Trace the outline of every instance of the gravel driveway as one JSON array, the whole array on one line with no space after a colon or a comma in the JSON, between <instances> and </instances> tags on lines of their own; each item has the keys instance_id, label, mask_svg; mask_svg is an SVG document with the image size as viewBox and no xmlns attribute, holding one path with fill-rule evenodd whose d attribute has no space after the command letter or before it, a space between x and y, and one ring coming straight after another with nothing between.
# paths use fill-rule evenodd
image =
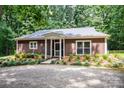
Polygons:
<instances>
[{"instance_id":1,"label":"gravel driveway","mask_svg":"<svg viewBox=\"0 0 124 93\"><path fill-rule=\"evenodd\" d=\"M32 65L28 66L24 66L10 67L0 68L0 87L15 87L13 88L22 87L33 87L40 88L38 87L45 88L67 88L74 87L72 88L88 87L92 88L93 87L99 88L104 87L124 87L124 71L119 71L107 69L90 68L78 66L71 66L53 65Z\"/></svg>"}]
</instances>

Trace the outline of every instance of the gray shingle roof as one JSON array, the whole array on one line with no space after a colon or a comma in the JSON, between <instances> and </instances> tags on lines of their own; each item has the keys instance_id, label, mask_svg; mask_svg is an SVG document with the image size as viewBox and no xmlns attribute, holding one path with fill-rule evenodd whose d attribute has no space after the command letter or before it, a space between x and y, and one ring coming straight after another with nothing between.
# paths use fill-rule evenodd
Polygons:
<instances>
[{"instance_id":1,"label":"gray shingle roof","mask_svg":"<svg viewBox=\"0 0 124 93\"><path fill-rule=\"evenodd\" d=\"M83 27L81 28L73 28L61 29L57 29L43 30L38 31L31 34L25 35L18 38L16 39L20 40L23 39L23 40L27 39L25 40L30 39L28 40L33 39L41 39L42 38L49 33L53 33L60 34L66 37L71 37L69 36L74 37L78 36L85 37L105 37L108 35L106 34L101 32L97 32L94 27Z\"/></svg>"}]
</instances>

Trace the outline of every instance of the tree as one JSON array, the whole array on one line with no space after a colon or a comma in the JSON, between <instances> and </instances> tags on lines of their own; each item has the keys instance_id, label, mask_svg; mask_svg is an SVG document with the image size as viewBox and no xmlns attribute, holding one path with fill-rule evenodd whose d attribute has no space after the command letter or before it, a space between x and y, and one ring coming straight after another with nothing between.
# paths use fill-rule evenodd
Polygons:
<instances>
[{"instance_id":1,"label":"tree","mask_svg":"<svg viewBox=\"0 0 124 93\"><path fill-rule=\"evenodd\" d=\"M96 31L104 32L110 35L108 42L109 49L124 49L124 7L122 6L95 6L91 5L87 6L81 5L83 6L75 6L67 5L55 6L51 5L49 6L47 5L43 6L37 5L39 6L13 6L7 5L9 6L0 6L1 22L1 29L5 31L1 32L1 35L6 35L8 39L9 37L6 32L8 31L11 36L14 32L14 36L10 38L15 39L13 38L21 36L23 35L32 33L42 29L47 29L66 28L79 27L92 26L96 28L98 30ZM13 47L12 51L13 50L15 49L15 45L14 48L13 45L16 42L13 40L10 42L14 43L9 47ZM8 49L4 48L4 50L6 50L6 54L8 54L8 52L7 51L11 49ZM2 51L3 49L2 47L0 50ZM0 52L4 54L5 54L5 52ZM0 42L2 41L2 36ZM2 28L3 26L4 28L4 29Z\"/></svg>"},{"instance_id":2,"label":"tree","mask_svg":"<svg viewBox=\"0 0 124 93\"><path fill-rule=\"evenodd\" d=\"M6 23L2 22L0 22L0 56L4 55L8 55L12 53L13 51L14 53L14 46L15 48L14 44L15 46L14 39L14 34L10 27L7 27Z\"/></svg>"}]
</instances>

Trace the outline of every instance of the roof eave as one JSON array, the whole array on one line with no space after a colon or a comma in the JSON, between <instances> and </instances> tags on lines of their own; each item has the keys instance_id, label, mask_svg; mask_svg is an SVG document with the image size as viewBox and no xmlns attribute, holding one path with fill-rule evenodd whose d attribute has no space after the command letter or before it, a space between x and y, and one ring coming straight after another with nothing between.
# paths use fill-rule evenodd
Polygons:
<instances>
[{"instance_id":1,"label":"roof eave","mask_svg":"<svg viewBox=\"0 0 124 93\"><path fill-rule=\"evenodd\" d=\"M75 36L77 37L71 36L73 37L68 36L62 38L64 39L74 39L87 38L107 38L111 36L106 35L108 36L77 36L79 37ZM17 38L14 40L44 40L45 38L46 37L41 37L43 38ZM55 39L59 39L60 37L56 38L52 38ZM46 38L48 39L53 39L51 38Z\"/></svg>"}]
</instances>

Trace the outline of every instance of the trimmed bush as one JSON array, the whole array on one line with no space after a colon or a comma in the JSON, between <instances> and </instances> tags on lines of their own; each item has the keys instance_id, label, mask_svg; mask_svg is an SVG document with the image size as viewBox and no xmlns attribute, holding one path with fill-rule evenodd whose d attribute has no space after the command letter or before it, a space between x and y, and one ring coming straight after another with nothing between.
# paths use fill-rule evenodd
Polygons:
<instances>
[{"instance_id":1,"label":"trimmed bush","mask_svg":"<svg viewBox=\"0 0 124 93\"><path fill-rule=\"evenodd\" d=\"M27 57L26 53L22 52L21 52L17 54L15 54L16 59L17 58L21 58L20 59L24 58L28 58Z\"/></svg>"},{"instance_id":2,"label":"trimmed bush","mask_svg":"<svg viewBox=\"0 0 124 93\"><path fill-rule=\"evenodd\" d=\"M119 68L124 66L124 63L122 62L116 62L112 63L112 66L111 67L115 68Z\"/></svg>"},{"instance_id":3,"label":"trimmed bush","mask_svg":"<svg viewBox=\"0 0 124 93\"><path fill-rule=\"evenodd\" d=\"M103 57L102 55L103 59L107 60L108 59L108 55L103 55Z\"/></svg>"},{"instance_id":4,"label":"trimmed bush","mask_svg":"<svg viewBox=\"0 0 124 93\"><path fill-rule=\"evenodd\" d=\"M117 56L111 54L109 55L110 54L105 55L95 54L97 55L92 56L94 55L85 55L79 56L80 55L75 55L65 56L67 57L63 58L62 63L60 62L59 64L63 64L64 63L68 64L77 65L90 66L91 65L92 66L96 66L111 67L119 67L123 66L124 68L124 64L120 63L117 63L121 61Z\"/></svg>"},{"instance_id":5,"label":"trimmed bush","mask_svg":"<svg viewBox=\"0 0 124 93\"><path fill-rule=\"evenodd\" d=\"M62 60L61 60L57 63L64 65L68 64Z\"/></svg>"},{"instance_id":6,"label":"trimmed bush","mask_svg":"<svg viewBox=\"0 0 124 93\"><path fill-rule=\"evenodd\" d=\"M82 65L80 61L76 61L76 62L71 65Z\"/></svg>"},{"instance_id":7,"label":"trimmed bush","mask_svg":"<svg viewBox=\"0 0 124 93\"><path fill-rule=\"evenodd\" d=\"M90 66L90 64L87 59L86 61L81 63L81 65L86 66Z\"/></svg>"},{"instance_id":8,"label":"trimmed bush","mask_svg":"<svg viewBox=\"0 0 124 93\"><path fill-rule=\"evenodd\" d=\"M37 53L26 53L20 52L22 53L15 54L15 58L23 59L24 58L29 58L42 59L42 56L44 55Z\"/></svg>"},{"instance_id":9,"label":"trimmed bush","mask_svg":"<svg viewBox=\"0 0 124 93\"><path fill-rule=\"evenodd\" d=\"M71 55L70 53L68 61L71 62L74 57L72 53Z\"/></svg>"},{"instance_id":10,"label":"trimmed bush","mask_svg":"<svg viewBox=\"0 0 124 93\"><path fill-rule=\"evenodd\" d=\"M0 65L0 67L7 67L11 66L24 65L29 65L27 64L31 65L36 64L40 64L41 60L39 59L17 59L15 60L7 59L3 61L2 61Z\"/></svg>"},{"instance_id":11,"label":"trimmed bush","mask_svg":"<svg viewBox=\"0 0 124 93\"><path fill-rule=\"evenodd\" d=\"M84 55L83 58L84 56L84 60L88 60L89 61L91 57L90 55Z\"/></svg>"}]
</instances>

